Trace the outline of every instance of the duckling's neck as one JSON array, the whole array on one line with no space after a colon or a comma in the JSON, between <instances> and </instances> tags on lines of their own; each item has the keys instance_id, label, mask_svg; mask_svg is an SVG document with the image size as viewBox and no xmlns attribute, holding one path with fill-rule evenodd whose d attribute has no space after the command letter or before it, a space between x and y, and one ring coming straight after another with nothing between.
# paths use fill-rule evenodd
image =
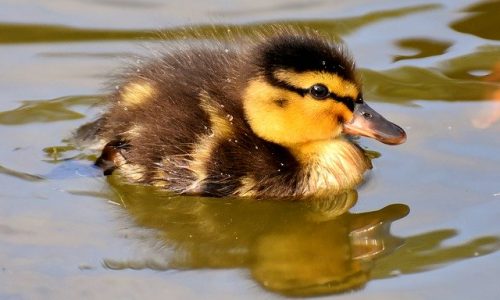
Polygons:
<instances>
[{"instance_id":1,"label":"duckling's neck","mask_svg":"<svg viewBox=\"0 0 500 300\"><path fill-rule=\"evenodd\" d=\"M352 188L359 184L363 178L363 174L366 170L371 168L371 163L362 150L356 145L341 137L334 139L310 142L293 145L289 149L302 166L304 181L301 183L304 194L315 194L324 192L331 193L339 192L343 190Z\"/></svg>"}]
</instances>

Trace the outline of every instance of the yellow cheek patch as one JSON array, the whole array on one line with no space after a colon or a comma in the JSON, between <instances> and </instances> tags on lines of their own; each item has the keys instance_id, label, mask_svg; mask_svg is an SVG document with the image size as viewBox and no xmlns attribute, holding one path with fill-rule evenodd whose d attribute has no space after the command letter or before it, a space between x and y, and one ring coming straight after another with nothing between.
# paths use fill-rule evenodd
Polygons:
<instances>
[{"instance_id":1,"label":"yellow cheek patch","mask_svg":"<svg viewBox=\"0 0 500 300\"><path fill-rule=\"evenodd\" d=\"M339 135L342 129L339 123L339 114L342 116L347 113L344 105L333 101L322 101L312 100L307 97L303 97L296 93L271 85L263 79L257 79L250 82L248 87L244 90L243 97L243 104L246 118L254 132L263 139L285 146L317 140L321 140L334 138ZM276 100L287 100L287 105L283 107L276 104Z\"/></svg>"},{"instance_id":2,"label":"yellow cheek patch","mask_svg":"<svg viewBox=\"0 0 500 300\"><path fill-rule=\"evenodd\" d=\"M297 87L304 89L308 89L315 84L321 83L328 87L329 90L342 97L349 97L356 99L359 94L359 90L356 84L343 78L336 74L324 72L312 71L298 73L296 72L285 70L282 70L274 72L274 77L291 85Z\"/></svg>"},{"instance_id":3,"label":"yellow cheek patch","mask_svg":"<svg viewBox=\"0 0 500 300\"><path fill-rule=\"evenodd\" d=\"M125 106L137 106L152 98L155 92L154 88L151 83L145 82L131 82L123 87L123 89L121 92L121 100Z\"/></svg>"},{"instance_id":4,"label":"yellow cheek patch","mask_svg":"<svg viewBox=\"0 0 500 300\"><path fill-rule=\"evenodd\" d=\"M353 115L353 112L348 109L345 105L339 103L335 103L337 104L336 107L337 108L335 112L340 119L341 122L348 122L352 119Z\"/></svg>"}]
</instances>

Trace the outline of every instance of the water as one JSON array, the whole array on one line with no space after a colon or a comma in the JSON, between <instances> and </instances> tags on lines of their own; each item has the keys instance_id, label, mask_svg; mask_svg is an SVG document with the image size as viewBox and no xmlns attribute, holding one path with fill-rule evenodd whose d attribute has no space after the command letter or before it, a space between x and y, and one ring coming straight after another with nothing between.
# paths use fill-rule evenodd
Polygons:
<instances>
[{"instance_id":1,"label":"water","mask_svg":"<svg viewBox=\"0 0 500 300\"><path fill-rule=\"evenodd\" d=\"M182 7L155 1L6 1L0 4L0 132L1 140L0 176L0 299L143 298L275 299L279 295L304 296L321 294L340 299L497 299L500 294L497 277L500 267L500 119L500 38L498 34L500 2L446 1L427 2L415 1L343 1L281 2L257 1L228 6L224 0L205 4L187 0ZM229 28L205 26L211 23L244 25L243 30L250 33L254 25L278 23L300 23L343 36L362 71L366 98L375 109L406 129L409 139L403 146L391 147L363 138L359 144L373 151L375 167L359 189L321 203L302 203L173 197L149 188L128 186L112 178L106 180L91 165L96 153L88 149L77 149L64 141L75 128L97 117L111 72L161 46L152 30L161 29L166 40L180 37L178 26L193 25L203 35L207 30L223 32Z\"/></svg>"}]
</instances>

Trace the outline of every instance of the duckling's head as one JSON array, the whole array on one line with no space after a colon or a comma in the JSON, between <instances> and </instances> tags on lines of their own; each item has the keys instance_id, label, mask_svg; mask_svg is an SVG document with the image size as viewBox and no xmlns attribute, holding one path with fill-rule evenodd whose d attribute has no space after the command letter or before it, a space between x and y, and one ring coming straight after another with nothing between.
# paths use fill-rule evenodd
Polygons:
<instances>
[{"instance_id":1,"label":"duckling's head","mask_svg":"<svg viewBox=\"0 0 500 300\"><path fill-rule=\"evenodd\" d=\"M330 140L339 137L342 133L372 137L386 144L399 144L405 141L407 135L400 127L388 121L368 106L363 99L361 85L356 76L354 62L342 47L333 43L314 33L297 33L283 32L265 39L254 48L251 56L252 72L248 79L242 96L245 115L253 131L263 139L288 147L292 147L306 143Z\"/></svg>"}]
</instances>

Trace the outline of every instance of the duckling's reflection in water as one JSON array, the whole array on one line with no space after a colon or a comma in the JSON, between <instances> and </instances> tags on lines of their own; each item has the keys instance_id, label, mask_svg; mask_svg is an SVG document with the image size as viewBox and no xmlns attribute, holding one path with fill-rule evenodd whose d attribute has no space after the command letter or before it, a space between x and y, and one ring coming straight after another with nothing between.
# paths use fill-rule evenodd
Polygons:
<instances>
[{"instance_id":1,"label":"duckling's reflection in water","mask_svg":"<svg viewBox=\"0 0 500 300\"><path fill-rule=\"evenodd\" d=\"M394 204L377 211L355 214L347 212L357 201L357 191L348 191L332 198L307 201L261 201L238 199L216 199L174 196L147 187L129 186L114 182L114 186L120 198L121 206L125 208L126 218L131 220L136 230L147 228L155 233L143 239L153 252L149 257L127 261L105 260L105 266L112 269L137 268L171 269L218 268L248 268L256 281L266 289L288 295L304 296L335 293L360 288L368 281L374 260L385 254L389 253L402 244L402 240L389 234L391 222L407 215L410 209L404 204Z\"/></svg>"}]
</instances>

